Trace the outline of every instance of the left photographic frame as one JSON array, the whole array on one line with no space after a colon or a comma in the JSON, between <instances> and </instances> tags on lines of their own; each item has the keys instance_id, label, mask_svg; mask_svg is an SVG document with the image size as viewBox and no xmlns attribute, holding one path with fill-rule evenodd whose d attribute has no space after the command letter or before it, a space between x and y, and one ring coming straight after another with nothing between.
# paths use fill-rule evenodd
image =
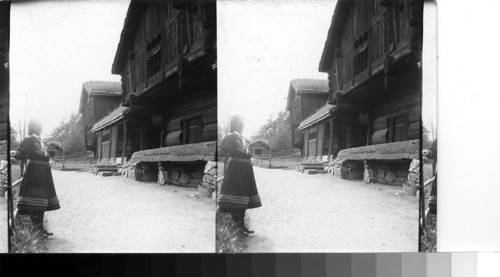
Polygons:
<instances>
[{"instance_id":1,"label":"left photographic frame","mask_svg":"<svg viewBox=\"0 0 500 277\"><path fill-rule=\"evenodd\" d=\"M9 98L9 44L10 22L10 3L7 1L0 1L0 253L8 253L8 224L9 200L8 196L10 191L8 185L8 153L8 120Z\"/></svg>"}]
</instances>

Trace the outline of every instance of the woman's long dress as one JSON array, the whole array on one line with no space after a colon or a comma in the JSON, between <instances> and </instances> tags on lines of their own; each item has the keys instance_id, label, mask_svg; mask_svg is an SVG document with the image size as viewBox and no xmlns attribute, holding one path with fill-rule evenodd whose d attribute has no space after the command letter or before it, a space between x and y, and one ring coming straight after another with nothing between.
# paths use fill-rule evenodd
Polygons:
<instances>
[{"instance_id":1,"label":"woman's long dress","mask_svg":"<svg viewBox=\"0 0 500 277\"><path fill-rule=\"evenodd\" d=\"M19 194L19 198L17 202L17 206L20 214L29 214L33 212L42 212L60 209L59 201L56 192L49 163L49 158L46 145L41 139L35 136L27 136L21 143L18 148L18 152L14 156L15 158L28 161L26 169L20 189Z\"/></svg>"},{"instance_id":2,"label":"woman's long dress","mask_svg":"<svg viewBox=\"0 0 500 277\"><path fill-rule=\"evenodd\" d=\"M220 151L221 155L229 159L225 176L221 187L221 191L217 201L221 212L231 212L236 210L256 208L262 206L255 180L253 168L250 162L251 155L248 151L248 142L238 135L234 133L230 133L224 137L220 145Z\"/></svg>"}]
</instances>

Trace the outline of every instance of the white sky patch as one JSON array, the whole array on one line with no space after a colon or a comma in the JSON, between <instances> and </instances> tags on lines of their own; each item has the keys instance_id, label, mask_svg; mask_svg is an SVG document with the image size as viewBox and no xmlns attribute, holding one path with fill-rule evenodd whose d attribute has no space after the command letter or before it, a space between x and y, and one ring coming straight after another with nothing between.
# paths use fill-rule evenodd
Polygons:
<instances>
[{"instance_id":1,"label":"white sky patch","mask_svg":"<svg viewBox=\"0 0 500 277\"><path fill-rule=\"evenodd\" d=\"M41 118L44 124L44 135L49 134L63 119L68 118L70 114L78 112L79 100L83 82L91 80L120 81L120 76L111 74L111 68L119 40L129 2L124 0L108 0L104 1L39 1L15 3L11 4L11 34L10 63L11 81L10 85L11 105L11 125L17 129L17 123L19 119L23 122L25 111L28 119L35 116Z\"/></svg>"},{"instance_id":2,"label":"white sky patch","mask_svg":"<svg viewBox=\"0 0 500 277\"><path fill-rule=\"evenodd\" d=\"M252 136L267 120L270 116L286 109L286 101L290 80L297 78L305 78L328 79L327 74L318 72L318 67L335 7L336 1L245 1L225 1L217 2L218 46L218 98L219 124L223 126L227 125L228 117L233 114L240 114L246 119L245 136Z\"/></svg>"}]
</instances>

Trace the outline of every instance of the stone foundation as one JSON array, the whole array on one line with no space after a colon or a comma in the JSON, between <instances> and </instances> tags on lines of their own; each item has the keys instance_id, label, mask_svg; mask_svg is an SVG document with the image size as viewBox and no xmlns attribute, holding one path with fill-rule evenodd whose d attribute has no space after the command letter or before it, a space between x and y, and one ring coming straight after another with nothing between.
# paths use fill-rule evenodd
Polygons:
<instances>
[{"instance_id":1,"label":"stone foundation","mask_svg":"<svg viewBox=\"0 0 500 277\"><path fill-rule=\"evenodd\" d=\"M161 185L173 185L187 187L198 188L201 194L207 197L215 197L215 193L217 181L217 163L212 161L205 162L201 161L199 162L144 162L134 163L132 162L125 165L117 171L117 175L122 175L129 178L132 178L137 181L154 181Z\"/></svg>"},{"instance_id":2,"label":"stone foundation","mask_svg":"<svg viewBox=\"0 0 500 277\"><path fill-rule=\"evenodd\" d=\"M413 160L410 165L407 179L403 184L404 189L407 194L414 196L416 195L420 187L420 161L418 160Z\"/></svg>"},{"instance_id":3,"label":"stone foundation","mask_svg":"<svg viewBox=\"0 0 500 277\"><path fill-rule=\"evenodd\" d=\"M343 179L349 179L362 180L366 183L380 183L394 185L399 185L412 186L411 190L416 190L415 186L418 188L418 176L417 176L419 168L418 160L399 160L395 161L371 160L366 161L350 160L337 160L337 159L328 164L326 171L330 174L341 177Z\"/></svg>"},{"instance_id":4,"label":"stone foundation","mask_svg":"<svg viewBox=\"0 0 500 277\"><path fill-rule=\"evenodd\" d=\"M158 169L157 176L158 183L161 185L173 185L198 188L203 195L207 197L211 197L215 190L216 186L217 168L217 162L207 161L209 162L187 163L161 163Z\"/></svg>"},{"instance_id":5,"label":"stone foundation","mask_svg":"<svg viewBox=\"0 0 500 277\"><path fill-rule=\"evenodd\" d=\"M158 169L157 176L158 183L161 185L175 185L189 187L198 187L203 180L205 162L197 163L188 163L184 164L180 163L161 163Z\"/></svg>"},{"instance_id":6,"label":"stone foundation","mask_svg":"<svg viewBox=\"0 0 500 277\"><path fill-rule=\"evenodd\" d=\"M210 197L215 199L215 194L217 183L217 162L213 161L208 161L205 167L203 179L203 181L199 186L200 191L204 192L205 196Z\"/></svg>"},{"instance_id":7,"label":"stone foundation","mask_svg":"<svg viewBox=\"0 0 500 277\"><path fill-rule=\"evenodd\" d=\"M410 161L406 160L401 161L364 161L363 181L366 183L379 183L395 185L403 185L408 178L409 168Z\"/></svg>"},{"instance_id":8,"label":"stone foundation","mask_svg":"<svg viewBox=\"0 0 500 277\"><path fill-rule=\"evenodd\" d=\"M153 163L141 162L136 165L134 171L134 176L136 181L143 181L150 182L157 181L158 173L158 167Z\"/></svg>"},{"instance_id":9,"label":"stone foundation","mask_svg":"<svg viewBox=\"0 0 500 277\"><path fill-rule=\"evenodd\" d=\"M351 161L347 160L349 161L343 161L340 170L340 174L342 179L362 179L363 177L363 165L361 162L357 161Z\"/></svg>"}]
</instances>

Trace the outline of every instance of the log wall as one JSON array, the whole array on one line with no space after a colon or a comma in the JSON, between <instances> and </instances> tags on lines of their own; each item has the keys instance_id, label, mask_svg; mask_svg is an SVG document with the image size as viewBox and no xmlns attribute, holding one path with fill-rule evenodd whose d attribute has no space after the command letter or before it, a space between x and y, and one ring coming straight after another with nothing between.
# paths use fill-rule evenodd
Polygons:
<instances>
[{"instance_id":1,"label":"log wall","mask_svg":"<svg viewBox=\"0 0 500 277\"><path fill-rule=\"evenodd\" d=\"M370 144L379 144L393 142L391 136L393 131L391 127L391 119L401 116L407 116L406 129L406 140L419 139L420 137L420 108L421 110L420 102L420 98L417 94L403 97L390 99L385 103L375 108L373 114L374 119L371 125L371 131Z\"/></svg>"}]
</instances>

